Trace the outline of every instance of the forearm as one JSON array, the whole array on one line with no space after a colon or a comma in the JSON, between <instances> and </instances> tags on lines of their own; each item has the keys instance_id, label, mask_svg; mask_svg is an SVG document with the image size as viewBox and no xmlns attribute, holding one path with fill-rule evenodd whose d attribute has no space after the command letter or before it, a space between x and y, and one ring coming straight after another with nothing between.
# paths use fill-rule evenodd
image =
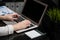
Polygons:
<instances>
[{"instance_id":1,"label":"forearm","mask_svg":"<svg viewBox=\"0 0 60 40\"><path fill-rule=\"evenodd\" d=\"M0 27L0 36L5 36L6 35L13 34L14 30L15 29L11 26L13 25L8 25L4 27Z\"/></svg>"},{"instance_id":2,"label":"forearm","mask_svg":"<svg viewBox=\"0 0 60 40\"><path fill-rule=\"evenodd\" d=\"M4 20L5 19L3 15L2 17L0 14L0 20Z\"/></svg>"}]
</instances>

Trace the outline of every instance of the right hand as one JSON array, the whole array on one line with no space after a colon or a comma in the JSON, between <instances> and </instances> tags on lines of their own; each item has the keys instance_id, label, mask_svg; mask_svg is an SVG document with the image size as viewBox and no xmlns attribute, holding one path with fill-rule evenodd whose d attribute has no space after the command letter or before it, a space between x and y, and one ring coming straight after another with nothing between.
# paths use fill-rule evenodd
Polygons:
<instances>
[{"instance_id":1,"label":"right hand","mask_svg":"<svg viewBox=\"0 0 60 40\"><path fill-rule=\"evenodd\" d=\"M23 21L13 25L15 31L26 28L29 26L30 26L31 22L29 20L25 20Z\"/></svg>"}]
</instances>

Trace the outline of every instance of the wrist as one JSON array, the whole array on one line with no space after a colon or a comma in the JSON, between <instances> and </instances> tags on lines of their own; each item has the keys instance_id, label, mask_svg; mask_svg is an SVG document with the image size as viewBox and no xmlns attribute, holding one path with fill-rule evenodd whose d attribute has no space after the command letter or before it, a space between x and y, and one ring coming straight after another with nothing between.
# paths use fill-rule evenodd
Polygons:
<instances>
[{"instance_id":1,"label":"wrist","mask_svg":"<svg viewBox=\"0 0 60 40\"><path fill-rule=\"evenodd\" d=\"M15 32L17 30L15 25L12 25L14 29Z\"/></svg>"},{"instance_id":2,"label":"wrist","mask_svg":"<svg viewBox=\"0 0 60 40\"><path fill-rule=\"evenodd\" d=\"M15 23L17 24L12 25L14 29L14 31L16 31L20 29L21 29L21 27L17 25L20 23Z\"/></svg>"}]
</instances>

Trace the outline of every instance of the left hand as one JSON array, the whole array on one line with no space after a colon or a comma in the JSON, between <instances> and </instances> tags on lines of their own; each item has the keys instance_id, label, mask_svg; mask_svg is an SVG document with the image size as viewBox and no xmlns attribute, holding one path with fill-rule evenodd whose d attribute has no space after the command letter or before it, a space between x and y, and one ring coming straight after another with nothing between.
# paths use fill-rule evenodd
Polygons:
<instances>
[{"instance_id":1,"label":"left hand","mask_svg":"<svg viewBox=\"0 0 60 40\"><path fill-rule=\"evenodd\" d=\"M12 21L19 19L17 18L21 16L20 15L16 13L12 13L14 14L8 14L4 15L4 16L3 20Z\"/></svg>"}]
</instances>

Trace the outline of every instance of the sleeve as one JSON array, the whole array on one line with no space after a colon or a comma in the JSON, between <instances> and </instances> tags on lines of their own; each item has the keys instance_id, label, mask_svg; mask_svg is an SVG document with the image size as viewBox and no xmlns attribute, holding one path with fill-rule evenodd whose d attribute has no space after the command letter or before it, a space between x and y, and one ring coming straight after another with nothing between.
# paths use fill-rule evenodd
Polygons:
<instances>
[{"instance_id":1,"label":"sleeve","mask_svg":"<svg viewBox=\"0 0 60 40\"><path fill-rule=\"evenodd\" d=\"M11 26L13 25L7 25L4 27L0 27L0 36L5 36L6 35L13 34L14 30L15 29Z\"/></svg>"}]
</instances>

